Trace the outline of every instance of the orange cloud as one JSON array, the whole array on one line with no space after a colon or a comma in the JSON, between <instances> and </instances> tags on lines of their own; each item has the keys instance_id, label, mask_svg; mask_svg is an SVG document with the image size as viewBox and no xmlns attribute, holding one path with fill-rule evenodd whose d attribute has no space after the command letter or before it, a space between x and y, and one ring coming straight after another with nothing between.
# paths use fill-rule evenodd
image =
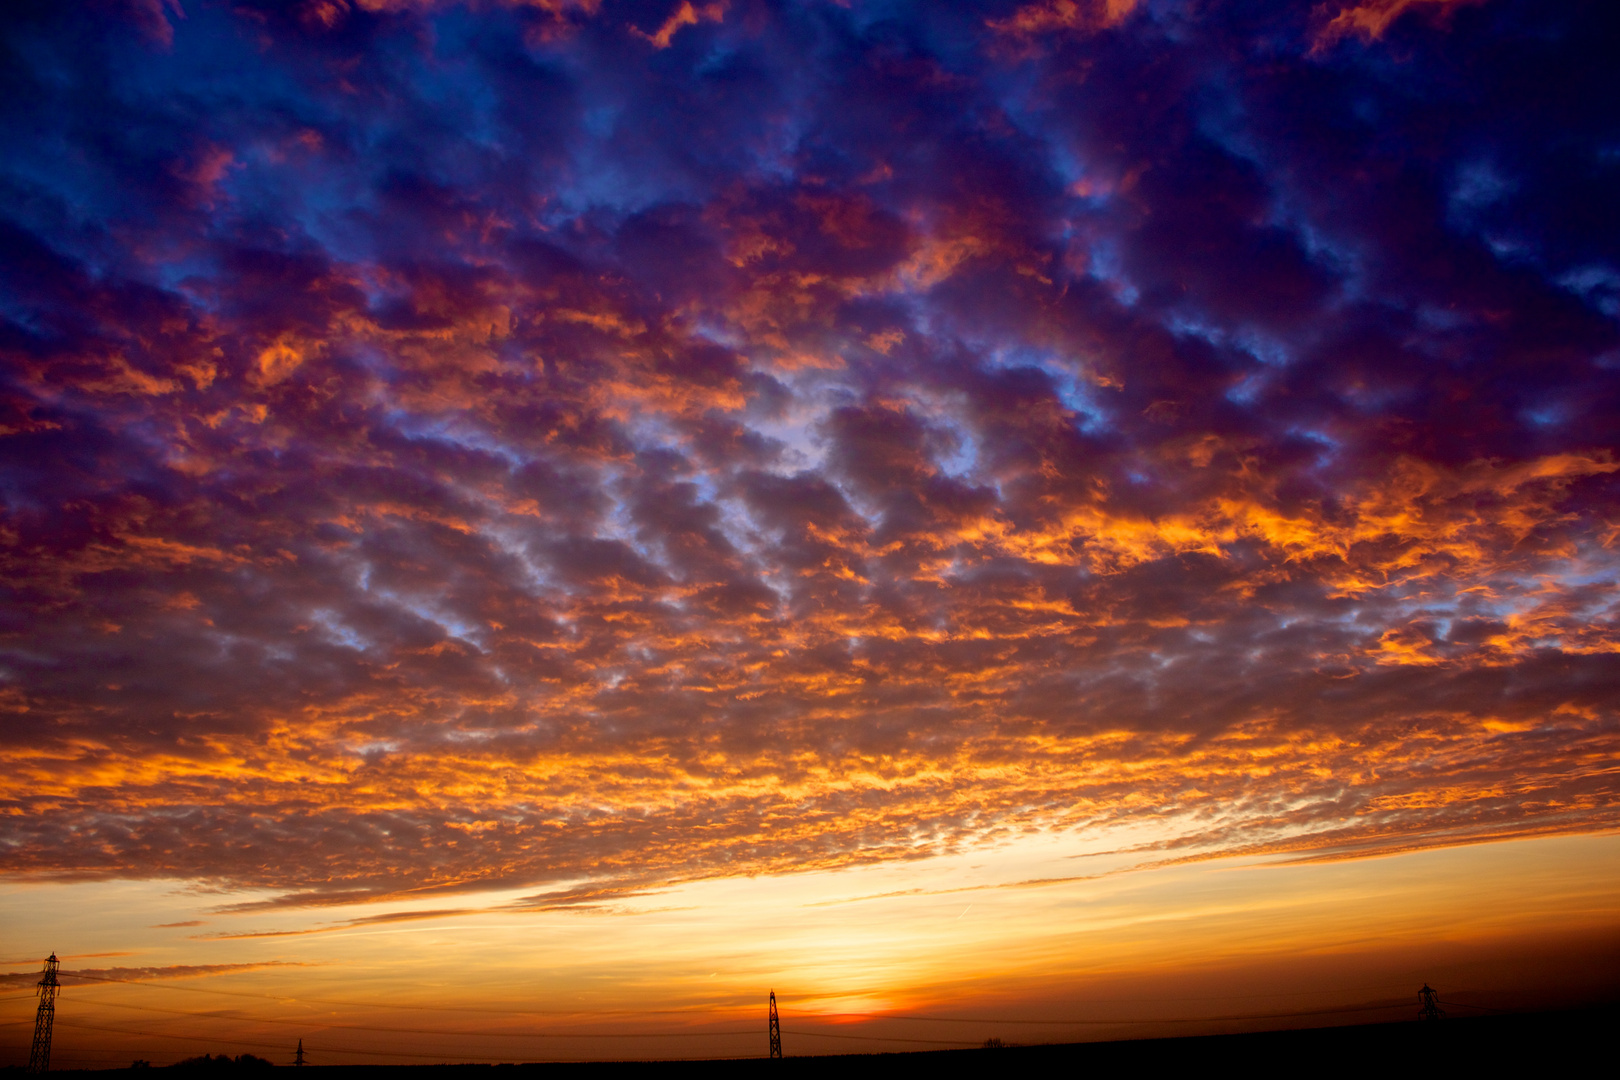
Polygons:
<instances>
[{"instance_id":1,"label":"orange cloud","mask_svg":"<svg viewBox=\"0 0 1620 1080\"><path fill-rule=\"evenodd\" d=\"M696 7L688 0L681 0L680 4L666 19L654 33L650 35L637 29L632 32L653 44L654 48L661 50L668 48L675 34L683 27L696 25L701 21L722 22L728 5L727 0L722 0Z\"/></svg>"},{"instance_id":2,"label":"orange cloud","mask_svg":"<svg viewBox=\"0 0 1620 1080\"><path fill-rule=\"evenodd\" d=\"M761 8L721 56L648 58L622 27L581 27L593 4L487 5L468 15L465 60L439 63L441 5L331 2L245 20L204 66L232 84L229 115L193 108L192 65L107 64L79 75L105 107L50 120L72 152L19 146L18 191L73 176L0 222L8 275L0 514L0 801L15 875L166 876L287 891L300 904L488 887L634 889L669 880L913 859L1047 831L1157 830L1144 861L1283 850L1311 857L1613 825L1615 686L1613 328L1602 274L1545 269L1590 238L1555 237L1517 262L1469 214L1555 180L1512 163L1555 159L1534 101L1488 112L1514 152L1470 194L1472 96L1431 101L1357 53L1336 73L1383 119L1336 128L1297 98L1310 64L1199 10L1166 36L1131 3L1044 2L997 14L981 37L927 21L896 36L833 4L793 20ZM1321 41L1383 34L1411 3L1325 11ZM731 10L684 2L641 37L659 50ZM1200 115L1206 76L1235 94L1230 133ZM1310 16L1280 9L1264 17L1297 36ZM1480 71L1496 53L1450 35ZM1528 234L1562 219L1515 216Z\"/></svg>"},{"instance_id":3,"label":"orange cloud","mask_svg":"<svg viewBox=\"0 0 1620 1080\"><path fill-rule=\"evenodd\" d=\"M1321 52L1344 38L1353 34L1368 41L1379 40L1396 20L1410 11L1422 12L1435 19L1445 19L1462 6L1480 3L1484 0L1372 0L1343 6L1316 32L1312 52Z\"/></svg>"},{"instance_id":4,"label":"orange cloud","mask_svg":"<svg viewBox=\"0 0 1620 1080\"><path fill-rule=\"evenodd\" d=\"M997 33L1025 37L1061 31L1093 32L1122 24L1137 7L1137 0L1040 0L1022 7L1006 18L989 20L986 24Z\"/></svg>"}]
</instances>

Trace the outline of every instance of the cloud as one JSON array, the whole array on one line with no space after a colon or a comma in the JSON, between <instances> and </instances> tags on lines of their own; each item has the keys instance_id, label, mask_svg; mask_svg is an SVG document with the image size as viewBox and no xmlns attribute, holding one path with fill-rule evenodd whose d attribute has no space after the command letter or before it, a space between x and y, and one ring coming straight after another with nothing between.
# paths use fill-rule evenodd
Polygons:
<instances>
[{"instance_id":1,"label":"cloud","mask_svg":"<svg viewBox=\"0 0 1620 1080\"><path fill-rule=\"evenodd\" d=\"M264 910L499 888L537 889L529 906L604 904L679 880L927 857L1037 830L1159 829L1144 859L1265 851L1304 859L1615 826L1617 323L1601 283L1620 234L1611 206L1613 69L1591 10L1495 0L1405 18L1406 3L1314 13L1296 6L945 5L879 19L841 7L362 4L188 11L167 46L41 8L9 25L8 100L43 103L2 126L0 402L0 801L8 822L0 864L13 877L168 877L283 890ZM1323 42L1398 38L1402 58Z\"/></svg>"},{"instance_id":2,"label":"cloud","mask_svg":"<svg viewBox=\"0 0 1620 1080\"><path fill-rule=\"evenodd\" d=\"M195 978L275 967L308 965L292 962L271 961L258 963L242 963L199 965L173 965L148 967L69 970L60 968L59 977L63 986L110 982L143 982L157 980ZM41 973L33 972L0 973L0 985L32 985L38 982Z\"/></svg>"},{"instance_id":3,"label":"cloud","mask_svg":"<svg viewBox=\"0 0 1620 1080\"><path fill-rule=\"evenodd\" d=\"M1464 4L1478 4L1484 0L1373 0L1367 3L1355 3L1343 5L1316 35L1316 49L1320 50L1352 34L1371 40L1380 39L1394 22L1410 11L1433 12L1443 17Z\"/></svg>"},{"instance_id":4,"label":"cloud","mask_svg":"<svg viewBox=\"0 0 1620 1080\"><path fill-rule=\"evenodd\" d=\"M476 909L460 908L392 912L343 920L335 924L296 930L280 930L237 932L224 932L194 936L202 940L233 940L304 936L369 926L411 921L429 920L470 913L475 913ZM315 902L330 901L330 897L320 897ZM240 906L234 910L245 910Z\"/></svg>"},{"instance_id":5,"label":"cloud","mask_svg":"<svg viewBox=\"0 0 1620 1080\"><path fill-rule=\"evenodd\" d=\"M674 36L683 27L696 25L701 21L723 22L727 4L723 1L695 7L687 0L682 1L655 32L649 35L638 31L634 32L650 42L657 49L668 49Z\"/></svg>"}]
</instances>

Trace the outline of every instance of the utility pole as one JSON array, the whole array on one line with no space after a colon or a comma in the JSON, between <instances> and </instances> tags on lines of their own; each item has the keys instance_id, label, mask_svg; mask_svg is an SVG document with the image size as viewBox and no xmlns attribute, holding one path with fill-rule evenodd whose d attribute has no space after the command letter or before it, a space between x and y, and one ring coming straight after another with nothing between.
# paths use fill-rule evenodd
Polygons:
<instances>
[{"instance_id":1,"label":"utility pole","mask_svg":"<svg viewBox=\"0 0 1620 1080\"><path fill-rule=\"evenodd\" d=\"M39 1003L36 1015L36 1023L28 1069L29 1074L45 1074L48 1070L50 1057L56 995L59 987L58 973L59 961L53 952L45 962L38 988Z\"/></svg>"},{"instance_id":2,"label":"utility pole","mask_svg":"<svg viewBox=\"0 0 1620 1080\"><path fill-rule=\"evenodd\" d=\"M769 997L769 1059L782 1059L782 1051L778 1011L776 997L772 988Z\"/></svg>"},{"instance_id":3,"label":"utility pole","mask_svg":"<svg viewBox=\"0 0 1620 1080\"><path fill-rule=\"evenodd\" d=\"M300 1067L304 1066L306 1063L301 1037L298 1041L294 1065Z\"/></svg>"},{"instance_id":4,"label":"utility pole","mask_svg":"<svg viewBox=\"0 0 1620 1080\"><path fill-rule=\"evenodd\" d=\"M1446 1014L1439 1006L1437 998L1438 992L1430 987L1425 983L1418 994L1421 1004L1419 1019L1426 1021L1433 1021L1443 1019Z\"/></svg>"}]
</instances>

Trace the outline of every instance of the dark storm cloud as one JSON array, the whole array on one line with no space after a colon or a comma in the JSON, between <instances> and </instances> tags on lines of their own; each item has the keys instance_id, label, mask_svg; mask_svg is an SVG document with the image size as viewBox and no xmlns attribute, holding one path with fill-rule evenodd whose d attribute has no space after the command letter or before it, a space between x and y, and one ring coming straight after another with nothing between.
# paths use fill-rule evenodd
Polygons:
<instances>
[{"instance_id":1,"label":"dark storm cloud","mask_svg":"<svg viewBox=\"0 0 1620 1080\"><path fill-rule=\"evenodd\" d=\"M1058 0L1022 5L323 2L294 5L21 5L6 15L0 216L1 753L8 762L0 856L12 874L178 876L284 888L292 906L398 893L548 883L534 904L581 903L678 878L915 857L1033 829L1156 824L1155 858L1266 850L1311 857L1613 826L1620 653L1615 634L1620 334L1620 128L1614 30L1599 4L1390 0L1321 6Z\"/></svg>"}]
</instances>

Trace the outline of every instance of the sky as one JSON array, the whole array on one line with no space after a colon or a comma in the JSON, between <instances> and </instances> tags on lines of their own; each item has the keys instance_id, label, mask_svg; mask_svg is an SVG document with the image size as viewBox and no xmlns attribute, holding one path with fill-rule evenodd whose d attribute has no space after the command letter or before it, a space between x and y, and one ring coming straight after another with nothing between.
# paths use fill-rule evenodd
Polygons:
<instances>
[{"instance_id":1,"label":"sky","mask_svg":"<svg viewBox=\"0 0 1620 1080\"><path fill-rule=\"evenodd\" d=\"M41 957L63 957L55 1064L107 1065L225 1051L289 1060L299 1037L318 1062L763 1055L765 994L777 991L789 1054L1101 1038L1406 1018L1430 981L1458 1015L1617 998L1620 992L1620 38L1598 0L999 0L982 2L501 0L23 0L0 16L0 1065L26 1062Z\"/></svg>"}]
</instances>

